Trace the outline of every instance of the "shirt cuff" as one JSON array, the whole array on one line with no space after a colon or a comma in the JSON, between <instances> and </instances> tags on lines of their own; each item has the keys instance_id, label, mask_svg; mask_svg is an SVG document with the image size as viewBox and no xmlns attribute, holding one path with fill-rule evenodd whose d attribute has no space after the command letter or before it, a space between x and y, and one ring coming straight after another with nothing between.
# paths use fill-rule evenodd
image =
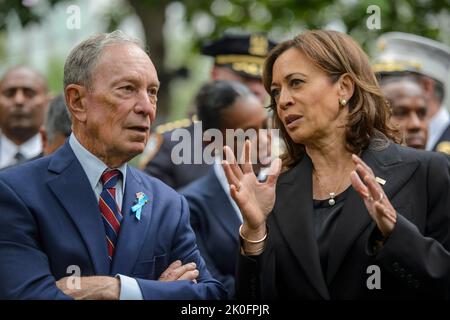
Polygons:
<instances>
[{"instance_id":1,"label":"shirt cuff","mask_svg":"<svg viewBox=\"0 0 450 320\"><path fill-rule=\"evenodd\" d=\"M129 277L119 274L115 275L120 279L120 295L119 299L122 300L143 300L143 296L140 288L137 282L134 278Z\"/></svg>"}]
</instances>

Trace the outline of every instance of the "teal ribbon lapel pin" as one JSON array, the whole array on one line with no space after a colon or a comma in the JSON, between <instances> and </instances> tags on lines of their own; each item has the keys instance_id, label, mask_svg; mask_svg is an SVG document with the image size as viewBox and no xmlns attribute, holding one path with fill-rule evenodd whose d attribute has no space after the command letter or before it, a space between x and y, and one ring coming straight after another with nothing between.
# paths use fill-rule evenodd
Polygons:
<instances>
[{"instance_id":1,"label":"teal ribbon lapel pin","mask_svg":"<svg viewBox=\"0 0 450 320\"><path fill-rule=\"evenodd\" d=\"M137 220L140 220L141 218L142 207L148 202L148 198L143 192L140 192L136 193L136 202L137 202L131 209L133 213L134 213Z\"/></svg>"}]
</instances>

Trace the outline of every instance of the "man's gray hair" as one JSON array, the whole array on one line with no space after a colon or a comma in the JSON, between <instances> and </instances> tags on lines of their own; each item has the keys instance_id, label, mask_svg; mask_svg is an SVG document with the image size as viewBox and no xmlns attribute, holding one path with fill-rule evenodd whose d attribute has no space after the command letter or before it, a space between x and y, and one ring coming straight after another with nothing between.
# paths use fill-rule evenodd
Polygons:
<instances>
[{"instance_id":1,"label":"man's gray hair","mask_svg":"<svg viewBox=\"0 0 450 320\"><path fill-rule=\"evenodd\" d=\"M64 96L60 94L52 100L49 105L44 126L45 126L47 137L49 144L53 143L56 134L61 134L67 137L69 137L71 133L71 118L66 106Z\"/></svg>"},{"instance_id":2,"label":"man's gray hair","mask_svg":"<svg viewBox=\"0 0 450 320\"><path fill-rule=\"evenodd\" d=\"M91 87L92 73L105 47L118 44L132 43L140 47L144 51L146 51L139 40L131 37L119 30L109 33L103 33L91 37L77 45L70 53L64 65L64 89L70 84L79 84L89 88Z\"/></svg>"}]
</instances>

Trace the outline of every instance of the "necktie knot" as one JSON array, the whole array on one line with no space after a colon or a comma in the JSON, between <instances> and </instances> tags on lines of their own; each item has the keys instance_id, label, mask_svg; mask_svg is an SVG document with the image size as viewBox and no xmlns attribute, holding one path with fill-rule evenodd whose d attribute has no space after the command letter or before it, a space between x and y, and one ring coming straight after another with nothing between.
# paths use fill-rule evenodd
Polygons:
<instances>
[{"instance_id":1,"label":"necktie knot","mask_svg":"<svg viewBox=\"0 0 450 320\"><path fill-rule=\"evenodd\" d=\"M116 185L120 177L121 173L119 170L115 169L113 170L108 170L104 171L101 177L101 181L103 185L103 189L105 189L114 188Z\"/></svg>"},{"instance_id":2,"label":"necktie knot","mask_svg":"<svg viewBox=\"0 0 450 320\"><path fill-rule=\"evenodd\" d=\"M14 158L16 162L16 163L20 163L24 161L25 159L26 161L26 157L19 151L14 155Z\"/></svg>"}]
</instances>

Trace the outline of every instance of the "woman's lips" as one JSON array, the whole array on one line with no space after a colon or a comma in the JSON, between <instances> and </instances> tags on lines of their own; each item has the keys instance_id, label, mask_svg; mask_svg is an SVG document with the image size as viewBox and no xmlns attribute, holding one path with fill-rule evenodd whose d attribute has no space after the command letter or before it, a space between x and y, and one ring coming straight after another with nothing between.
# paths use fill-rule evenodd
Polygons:
<instances>
[{"instance_id":1,"label":"woman's lips","mask_svg":"<svg viewBox=\"0 0 450 320\"><path fill-rule=\"evenodd\" d=\"M286 117L285 115L284 122L287 129L291 129L299 125L300 120L304 117L300 115L287 115Z\"/></svg>"}]
</instances>

